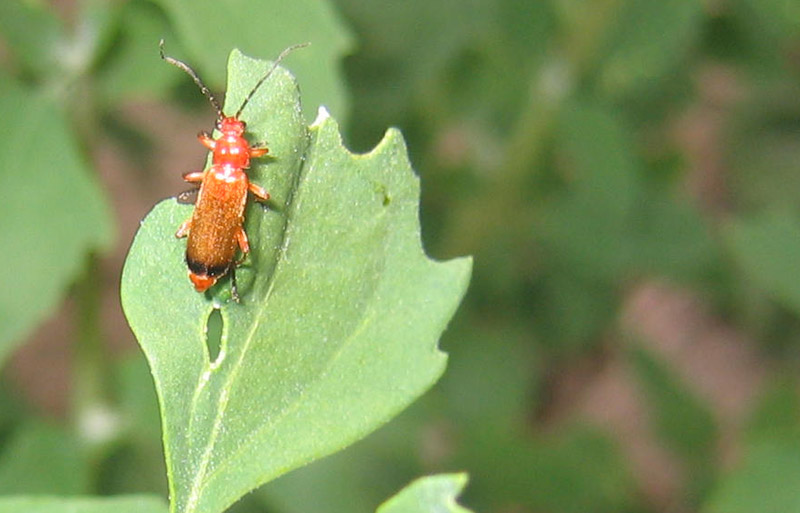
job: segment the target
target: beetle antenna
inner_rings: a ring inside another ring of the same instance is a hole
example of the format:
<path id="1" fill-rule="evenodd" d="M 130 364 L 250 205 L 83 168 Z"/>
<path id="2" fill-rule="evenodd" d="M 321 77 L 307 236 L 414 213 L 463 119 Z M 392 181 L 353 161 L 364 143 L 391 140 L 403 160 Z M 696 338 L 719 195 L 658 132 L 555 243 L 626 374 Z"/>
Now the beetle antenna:
<path id="1" fill-rule="evenodd" d="M 162 38 L 159 43 L 160 57 L 166 62 L 182 70 L 190 76 L 200 89 L 203 95 L 206 96 L 216 111 L 219 119 L 225 118 L 219 103 L 210 91 L 205 85 L 193 69 L 183 62 L 165 55 L 164 48 L 164 41 Z"/>
<path id="2" fill-rule="evenodd" d="M 239 118 L 243 110 L 258 89 L 274 71 L 278 65 L 288 54 L 297 49 L 305 47 L 310 45 L 310 42 L 306 42 L 290 46 L 283 50 L 273 62 L 271 66 L 264 76 L 260 79 L 250 92 L 243 102 L 241 106 L 236 113 L 235 118 Z"/>

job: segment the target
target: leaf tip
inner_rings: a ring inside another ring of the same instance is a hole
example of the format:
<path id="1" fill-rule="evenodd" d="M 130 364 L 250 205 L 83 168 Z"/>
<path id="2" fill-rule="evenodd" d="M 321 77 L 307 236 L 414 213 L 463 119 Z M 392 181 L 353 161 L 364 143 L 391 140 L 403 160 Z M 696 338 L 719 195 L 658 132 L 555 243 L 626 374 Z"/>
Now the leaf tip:
<path id="1" fill-rule="evenodd" d="M 327 119 L 331 117 L 330 113 L 325 106 L 320 106 L 318 110 L 317 115 L 315 119 L 310 126 L 310 128 L 317 128 L 321 126 Z"/>
<path id="2" fill-rule="evenodd" d="M 431 475 L 416 479 L 378 508 L 376 513 L 398 513 L 410 511 L 442 512 L 455 513 L 470 513 L 472 511 L 458 504 L 458 499 L 468 481 L 468 474 L 458 473 Z"/>

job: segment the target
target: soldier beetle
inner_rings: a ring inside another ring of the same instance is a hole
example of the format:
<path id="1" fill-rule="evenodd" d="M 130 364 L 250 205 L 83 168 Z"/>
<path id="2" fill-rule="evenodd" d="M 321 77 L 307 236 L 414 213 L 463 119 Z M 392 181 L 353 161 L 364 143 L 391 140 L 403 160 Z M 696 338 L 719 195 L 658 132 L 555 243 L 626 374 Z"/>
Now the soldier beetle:
<path id="1" fill-rule="evenodd" d="M 216 128 L 220 134 L 215 140 L 208 132 L 199 132 L 198 140 L 213 153 L 211 166 L 204 170 L 185 173 L 182 178 L 187 182 L 200 184 L 193 215 L 180 225 L 175 235 L 179 238 L 187 237 L 186 261 L 189 278 L 198 292 L 205 292 L 227 273 L 231 271 L 231 289 L 234 300 L 239 302 L 235 276 L 235 267 L 241 263 L 250 251 L 248 238 L 243 226 L 244 214 L 248 191 L 260 201 L 267 201 L 270 196 L 264 188 L 250 181 L 245 171 L 250 167 L 250 159 L 265 156 L 269 149 L 261 144 L 250 145 L 244 136 L 247 124 L 240 119 L 243 110 L 258 89 L 272 73 L 283 58 L 292 51 L 308 45 L 307 43 L 290 46 L 280 53 L 268 70 L 255 85 L 233 116 L 224 115 L 221 106 L 193 69 L 183 62 L 164 54 L 164 40 L 160 40 L 160 57 L 166 62 L 182 70 L 190 76 L 213 106 L 217 114 Z M 237 247 L 243 256 L 239 261 L 235 260 Z"/>

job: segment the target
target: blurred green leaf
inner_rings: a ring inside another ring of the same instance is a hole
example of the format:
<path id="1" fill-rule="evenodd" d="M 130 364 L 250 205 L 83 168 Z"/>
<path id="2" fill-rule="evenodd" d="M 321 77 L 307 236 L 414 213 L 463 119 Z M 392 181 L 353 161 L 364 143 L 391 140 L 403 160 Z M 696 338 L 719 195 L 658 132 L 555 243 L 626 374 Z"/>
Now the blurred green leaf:
<path id="1" fill-rule="evenodd" d="M 689 281 L 699 277 L 707 271 L 718 267 L 719 250 L 717 244 L 701 212 L 689 203 L 687 199 L 671 194 L 669 189 L 662 186 L 655 190 L 647 190 L 639 200 L 640 206 L 628 236 L 632 257 L 631 265 L 636 271 L 664 276 L 683 281 Z"/>
<path id="2" fill-rule="evenodd" d="M 355 441 L 401 410 L 433 383 L 443 370 L 445 359 L 435 344 L 464 292 L 470 272 L 469 259 L 440 263 L 429 261 L 421 250 L 418 218 L 418 182 L 409 165 L 401 137 L 393 130 L 372 154 L 356 157 L 342 148 L 336 123 L 325 117 L 308 132 L 301 117 L 296 86 L 286 71 L 278 70 L 259 90 L 244 112 L 253 140 L 269 140 L 271 159 L 251 167 L 250 176 L 273 194 L 272 212 L 251 204 L 247 226 L 251 243 L 250 266 L 242 266 L 237 273 L 243 304 L 223 303 L 227 279 L 215 289 L 224 295 L 211 297 L 196 293 L 187 280 L 184 260 L 185 242 L 174 240 L 174 230 L 192 210 L 171 200 L 160 203 L 143 223 L 125 263 L 121 292 L 124 311 L 149 361 L 161 403 L 164 438 L 174 511 L 220 511 L 252 488 Z M 237 106 L 268 65 L 232 52 L 227 102 Z M 204 327 L 213 309 L 220 308 L 223 327 L 219 358 L 210 361 Z"/>
<path id="3" fill-rule="evenodd" d="M 618 97 L 653 86 L 653 82 L 666 76 L 688 57 L 692 48 L 700 42 L 703 26 L 703 3 L 692 0 L 664 0 L 656 2 L 644 2 L 637 0 L 624 1 L 615 16 L 615 22 L 609 25 L 609 43 L 605 53 L 600 56 L 601 63 L 600 80 L 604 93 L 612 97 Z"/>
<path id="4" fill-rule="evenodd" d="M 469 510 L 459 505 L 455 500 L 466 484 L 468 479 L 466 474 L 443 474 L 421 478 L 413 482 L 379 507 L 376 513 L 469 513 Z"/>
<path id="5" fill-rule="evenodd" d="M 452 463 L 470 471 L 471 483 L 465 495 L 468 503 L 474 504 L 477 511 L 498 511 L 521 505 L 532 511 L 557 511 L 561 513 L 621 513 L 634 510 L 636 491 L 633 480 L 622 455 L 610 438 L 594 429 L 571 426 L 561 426 L 558 433 L 538 438 L 521 436 L 504 432 L 487 433 L 476 430 L 461 434 L 461 449 Z"/>
<path id="6" fill-rule="evenodd" d="M 782 438 L 800 440 L 800 394 L 797 389 L 797 382 L 788 376 L 768 385 L 762 394 L 748 422 L 746 434 L 751 441 L 756 441 Z"/>
<path id="7" fill-rule="evenodd" d="M 0 37 L 24 70 L 39 76 L 51 74 L 58 67 L 60 55 L 58 55 L 59 49 L 63 50 L 64 37 L 62 24 L 51 7 L 47 3 L 18 0 L 6 0 L 0 3 Z"/>
<path id="8" fill-rule="evenodd" d="M 292 472 L 268 484 L 258 492 L 272 509 L 286 513 L 300 513 L 323 510 L 331 513 L 367 513 L 400 484 L 423 472 L 464 465 L 448 461 L 460 440 L 478 438 L 471 431 L 505 440 L 509 432 L 519 428 L 534 391 L 535 368 L 520 328 L 481 326 L 448 331 L 446 337 L 454 341 L 446 372 L 436 387 L 423 398 L 379 430 L 344 450 Z M 493 497 L 493 504 L 505 504 L 507 497 Z M 487 462 L 471 461 L 470 468 L 481 468 Z M 468 426 L 467 435 L 459 431 Z M 494 461 L 498 455 L 486 455 Z"/>
<path id="9" fill-rule="evenodd" d="M 557 262 L 551 262 L 555 268 L 547 270 L 541 277 L 541 283 L 536 283 L 536 294 L 531 308 L 536 314 L 533 319 L 542 345 L 546 346 L 549 355 L 564 357 L 577 357 L 585 351 L 599 343 L 599 335 L 615 320 L 620 300 L 615 290 L 610 289 L 607 284 L 593 280 L 588 280 L 571 266 L 562 266 Z"/>
<path id="10" fill-rule="evenodd" d="M 478 120 L 488 123 L 493 131 L 498 124 L 504 130 L 520 116 L 521 105 L 527 100 L 533 84 L 541 79 L 537 69 L 550 47 L 548 37 L 553 35 L 556 24 L 549 2 L 532 2 L 525 0 L 505 0 L 493 2 L 470 0 L 460 2 L 415 0 L 400 2 L 373 2 L 366 0 L 337 0 L 337 4 L 352 23 L 361 43 L 356 53 L 346 61 L 354 98 L 354 119 L 359 119 L 347 132 L 356 148 L 369 148 L 388 125 L 403 125 L 416 153 L 431 143 L 430 134 L 444 124 L 457 129 Z M 483 141 L 469 150 L 485 154 L 494 163 L 497 158 L 493 146 Z M 422 131 L 418 137 L 414 129 Z"/>
<path id="11" fill-rule="evenodd" d="M 519 326 L 467 326 L 447 335 L 454 341 L 448 364 L 448 369 L 436 389 L 436 393 L 442 396 L 442 407 L 447 410 L 448 418 L 459 425 L 466 424 L 484 429 L 507 428 L 524 424 L 534 392 L 537 370 L 530 346 L 530 334 Z"/>
<path id="12" fill-rule="evenodd" d="M 715 420 L 709 407 L 705 404 L 683 384 L 667 365 L 643 348 L 635 347 L 630 351 L 631 361 L 651 416 L 655 432 L 672 451 L 686 462 L 691 476 L 692 494 L 702 494 L 708 484 L 716 450 L 716 441 L 719 435 Z"/>
<path id="13" fill-rule="evenodd" d="M 650 414 L 656 425 L 656 431 L 670 447 L 686 459 L 698 461 L 710 460 L 714 452 L 714 441 L 717 435 L 717 429 L 711 411 L 679 379 L 665 364 L 643 348 L 637 347 L 630 350 L 631 360 L 642 390 L 646 397 L 646 403 L 652 407 Z"/>
<path id="14" fill-rule="evenodd" d="M 145 441 L 155 440 L 160 441 L 161 435 L 157 397 L 150 372 L 145 358 L 140 354 L 133 357 L 129 357 L 118 363 L 115 374 L 121 411 L 125 417 L 124 421 L 131 435 Z"/>
<path id="15" fill-rule="evenodd" d="M 574 102 L 563 111 L 558 134 L 558 146 L 564 162 L 564 173 L 568 182 L 568 190 L 548 207 L 544 228 L 545 241 L 552 253 L 553 261 L 575 270 L 575 274 L 595 280 L 617 281 L 621 272 L 626 269 L 632 257 L 628 237 L 642 188 L 629 133 L 621 122 L 605 108 L 586 102 Z"/>
<path id="16" fill-rule="evenodd" d="M 738 103 L 723 143 L 726 148 L 726 171 L 725 182 L 733 203 L 740 212 L 758 211 L 764 209 L 795 209 L 800 191 L 800 109 L 800 85 L 792 78 L 791 85 L 776 79 L 763 79 L 754 84 L 753 89 L 744 101 Z M 731 86 L 735 86 L 735 77 L 729 77 Z"/>
<path id="17" fill-rule="evenodd" d="M 800 511 L 800 489 L 797 485 L 800 480 L 800 441 L 768 441 L 757 444 L 749 449 L 740 467 L 729 475 L 722 478 L 702 509 L 702 513 L 783 513 Z"/>
<path id="18" fill-rule="evenodd" d="M 747 28 L 753 30 L 757 30 L 761 38 L 765 39 L 767 43 L 774 44 L 778 43 L 791 44 L 790 38 L 800 36 L 800 6 L 797 2 L 784 0 L 733 0 L 730 5 L 738 15 L 742 16 Z"/>
<path id="19" fill-rule="evenodd" d="M 161 432 L 157 398 L 151 375 L 146 360 L 141 353 L 125 358 L 116 364 L 113 375 L 116 379 L 114 397 L 118 397 L 122 432 L 117 441 L 104 456 L 98 475 L 98 488 L 100 493 L 111 495 L 141 493 L 156 493 L 164 496 L 168 494 L 165 464 L 161 440 Z"/>
<path id="20" fill-rule="evenodd" d="M 589 101 L 574 101 L 562 113 L 557 139 L 562 171 L 566 176 L 566 190 L 543 209 L 543 241 L 550 253 L 552 264 L 572 275 L 594 283 L 616 286 L 640 273 L 662 274 L 684 279 L 695 277 L 712 264 L 716 255 L 708 230 L 699 212 L 688 204 L 672 197 L 668 188 L 645 187 L 644 170 L 632 141 L 633 136 L 627 125 L 609 109 Z"/>
<path id="21" fill-rule="evenodd" d="M 174 38 L 162 12 L 150 2 L 142 0 L 131 0 L 119 7 L 117 14 L 118 32 L 113 46 L 107 50 L 96 75 L 98 86 L 107 102 L 112 105 L 116 102 L 133 97 L 162 97 L 171 86 L 184 79 L 173 67 L 166 65 L 159 57 L 158 43 L 161 38 L 170 43 Z"/>
<path id="22" fill-rule="evenodd" d="M 39 497 L 14 497 L 0 498 L 0 513 L 141 513 L 167 513 L 167 507 L 162 498 L 148 496 L 124 496 L 109 498 L 105 497 L 85 498 Z"/>
<path id="23" fill-rule="evenodd" d="M 14 429 L 22 423 L 26 419 L 26 415 L 20 401 L 13 397 L 7 386 L 0 386 L 0 449 L 5 446 L 8 439 L 12 436 Z"/>
<path id="24" fill-rule="evenodd" d="M 325 511 L 329 513 L 369 513 L 401 484 L 407 482 L 424 470 L 419 460 L 422 456 L 419 447 L 423 437 L 426 420 L 421 413 L 419 401 L 399 416 L 362 440 L 343 450 L 284 475 L 261 488 L 256 494 L 272 510 L 284 513 L 306 513 L 310 511 Z"/>
<path id="25" fill-rule="evenodd" d="M 287 513 L 304 513 L 310 511 L 325 511 L 329 513 L 366 513 L 373 510 L 375 504 L 374 492 L 368 485 L 383 484 L 381 472 L 394 463 L 380 460 L 378 465 L 372 464 L 368 454 L 357 451 L 354 458 L 350 447 L 340 452 L 289 473 L 269 483 L 257 493 L 272 510 Z M 371 480 L 369 472 L 378 472 Z"/>
<path id="26" fill-rule="evenodd" d="M 69 126 L 60 106 L 52 99 L 43 95 L 24 91 L 6 82 L 0 95 L 0 126 L 5 136 L 0 139 L 0 190 L 5 191 L 0 207 L 0 247 L 9 248 L 0 255 L 0 265 L 9 270 L 2 281 L 4 291 L 0 296 L 0 361 L 53 310 L 74 278 L 82 269 L 88 252 L 107 248 L 112 241 L 113 233 L 110 210 L 100 189 L 87 168 L 74 137 L 74 130 Z"/>
<path id="27" fill-rule="evenodd" d="M 734 221 L 728 228 L 728 246 L 741 271 L 759 287 L 765 291 L 772 297 L 797 313 L 800 313 L 800 282 L 797 278 L 797 258 L 800 253 L 800 223 L 795 215 L 784 212 L 776 211 Z"/>
<path id="28" fill-rule="evenodd" d="M 29 423 L 19 427 L 0 453 L 0 495 L 49 495 L 53 494 L 68 495 L 87 494 L 90 488 L 90 461 L 80 441 L 61 429 L 38 423 Z M 0 504 L 0 511 L 4 510 Z"/>
<path id="29" fill-rule="evenodd" d="M 565 106 L 561 113 L 557 136 L 557 146 L 560 156 L 564 161 L 563 171 L 571 188 L 591 195 L 598 205 L 606 209 L 607 215 L 618 223 L 625 218 L 636 205 L 635 200 L 641 192 L 640 164 L 636 156 L 630 127 L 613 111 L 596 100 L 586 99 L 576 99 Z"/>
<path id="30" fill-rule="evenodd" d="M 222 65 L 231 49 L 236 48 L 247 54 L 273 60 L 284 48 L 294 44 L 312 42 L 311 46 L 293 54 L 284 65 L 292 69 L 303 91 L 305 116 L 308 121 L 315 115 L 319 106 L 323 105 L 338 118 L 345 119 L 349 112 L 349 101 L 340 68 L 340 61 L 350 50 L 353 43 L 347 29 L 327 2 L 318 0 L 299 0 L 291 2 L 276 0 L 156 0 L 174 24 L 175 31 L 189 56 L 186 60 L 198 71 L 211 88 L 219 87 L 224 81 L 224 69 Z"/>
<path id="31" fill-rule="evenodd" d="M 168 490 L 165 464 L 163 458 L 163 451 L 160 444 L 146 444 L 139 440 L 122 440 L 115 444 L 104 454 L 105 458 L 95 466 L 96 483 L 95 494 L 102 495 L 154 494 L 160 497 L 168 497 Z"/>

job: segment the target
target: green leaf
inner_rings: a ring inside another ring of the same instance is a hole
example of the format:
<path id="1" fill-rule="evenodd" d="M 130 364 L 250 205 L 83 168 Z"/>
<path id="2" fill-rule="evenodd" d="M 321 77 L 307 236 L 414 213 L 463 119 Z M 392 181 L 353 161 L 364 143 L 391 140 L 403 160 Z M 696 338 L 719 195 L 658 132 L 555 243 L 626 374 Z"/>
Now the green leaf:
<path id="1" fill-rule="evenodd" d="M 161 10 L 151 3 L 140 0 L 133 0 L 123 4 L 118 10 L 119 33 L 113 47 L 109 50 L 96 75 L 98 87 L 102 92 L 105 100 L 111 104 L 132 97 L 160 97 L 180 80 L 185 78 L 172 67 L 164 64 L 159 58 L 158 43 L 161 38 L 170 41 L 174 39 Z M 141 72 L 146 69 L 146 73 Z"/>
<path id="2" fill-rule="evenodd" d="M 502 119 L 504 125 L 516 119 L 520 110 L 519 100 L 531 96 L 531 77 L 541 75 L 535 68 L 549 47 L 548 38 L 555 27 L 550 2 L 464 0 L 457 2 L 410 0 L 399 2 L 366 2 L 362 0 L 337 0 L 336 4 L 357 31 L 360 44 L 357 52 L 348 59 L 347 69 L 354 98 L 354 117 L 359 120 L 348 129 L 349 138 L 368 148 L 377 141 L 387 124 L 408 126 L 410 133 L 417 124 L 413 118 L 420 115 L 421 126 L 471 122 L 479 118 L 489 118 L 494 130 L 494 120 Z M 428 144 L 428 131 L 419 144 Z M 482 145 L 490 145 L 489 141 L 482 140 Z"/>
<path id="3" fill-rule="evenodd" d="M 719 436 L 717 425 L 709 406 L 693 393 L 666 364 L 642 348 L 634 348 L 631 352 L 632 364 L 647 404 L 655 433 L 683 462 L 689 475 L 687 499 L 692 503 L 698 498 L 706 495 L 715 471 L 713 465 L 716 455 L 716 442 Z"/>
<path id="4" fill-rule="evenodd" d="M 714 252 L 709 233 L 699 212 L 688 204 L 673 198 L 663 186 L 647 187 L 646 170 L 633 144 L 634 134 L 620 116 L 597 101 L 580 100 L 571 102 L 561 113 L 560 128 L 557 134 L 559 154 L 563 161 L 563 172 L 569 181 L 567 190 L 544 211 L 544 244 L 553 252 L 556 265 L 564 268 L 567 272 L 592 281 L 616 286 L 636 273 L 660 273 L 683 279 L 697 276 L 712 265 Z"/>
<path id="5" fill-rule="evenodd" d="M 743 273 L 773 298 L 796 312 L 800 312 L 800 282 L 797 278 L 797 257 L 800 253 L 800 223 L 794 215 L 783 212 L 774 212 L 735 221 L 728 229 L 728 244 Z"/>
<path id="6" fill-rule="evenodd" d="M 126 316 L 149 361 L 159 395 L 173 511 L 219 512 L 247 491 L 290 470 L 343 447 L 370 432 L 408 405 L 437 379 L 445 366 L 445 355 L 436 349 L 436 342 L 465 291 L 472 263 L 467 258 L 440 264 L 426 258 L 421 248 L 418 215 L 419 187 L 398 132 L 392 130 L 370 155 L 352 155 L 342 146 L 336 123 L 323 115 L 309 132 L 301 117 L 297 87 L 287 72 L 279 68 L 252 99 L 243 115 L 253 141 L 268 141 L 271 157 L 251 166 L 250 177 L 273 194 L 270 211 L 254 203 L 248 207 L 246 227 L 252 247 L 248 262 L 236 271 L 243 303 L 227 302 L 229 281 L 224 279 L 209 295 L 195 293 L 187 278 L 184 260 L 185 242 L 174 239 L 175 228 L 191 213 L 191 207 L 167 199 L 145 218 L 132 246 L 123 271 L 121 296 Z M 227 104 L 238 106 L 268 65 L 234 52 L 231 56 Z M 205 331 L 209 315 L 219 307 L 223 324 L 218 358 L 210 358 Z"/>
<path id="7" fill-rule="evenodd" d="M 119 437 L 119 442 L 110 448 L 112 453 L 105 456 L 98 486 L 103 494 L 162 493 L 165 497 L 168 493 L 159 419 L 158 403 L 151 375 L 144 354 L 138 353 L 127 357 L 115 365 L 113 373 L 115 387 L 112 396 L 118 399 L 119 406 L 118 411 L 124 431 Z"/>
<path id="8" fill-rule="evenodd" d="M 784 44 L 788 47 L 792 43 L 785 41 L 800 34 L 800 3 L 783 0 L 734 0 L 731 6 L 739 16 L 745 17 L 744 30 L 756 32 L 771 45 Z M 772 46 L 773 52 L 776 46 Z"/>
<path id="9" fill-rule="evenodd" d="M 662 186 L 649 189 L 639 200 L 640 207 L 636 213 L 634 225 L 627 242 L 632 246 L 632 266 L 643 273 L 660 274 L 676 279 L 685 280 L 701 276 L 704 271 L 719 268 L 721 264 L 716 261 L 718 249 L 702 215 L 696 208 L 683 198 L 676 198 Z"/>
<path id="10" fill-rule="evenodd" d="M 793 79 L 783 80 L 762 78 L 753 93 L 737 112 L 737 117 L 726 132 L 726 162 L 730 162 L 726 180 L 730 193 L 731 201 L 740 212 L 783 209 L 790 210 L 795 208 L 800 190 L 800 141 L 789 120 L 800 118 L 800 87 Z M 771 55 L 783 64 L 783 60 L 779 53 L 774 51 L 775 42 L 763 44 L 769 46 Z"/>
<path id="11" fill-rule="evenodd" d="M 311 119 L 320 105 L 325 105 L 329 111 L 340 118 L 348 113 L 348 99 L 339 63 L 353 45 L 351 36 L 328 2 L 316 0 L 298 0 L 291 2 L 276 0 L 157 0 L 174 23 L 176 32 L 189 56 L 188 61 L 199 71 L 210 86 L 223 83 L 222 64 L 231 48 L 237 48 L 248 54 L 272 59 L 285 48 L 293 44 L 311 42 L 311 46 L 291 56 L 291 68 L 297 77 L 304 93 L 306 118 Z"/>
<path id="12" fill-rule="evenodd" d="M 632 363 L 648 405 L 652 408 L 651 415 L 654 421 L 656 430 L 666 443 L 682 457 L 695 465 L 704 465 L 713 459 L 717 428 L 712 414 L 708 407 L 683 384 L 667 365 L 642 348 L 634 348 L 631 352 Z"/>
<path id="13" fill-rule="evenodd" d="M 143 495 L 139 496 L 127 496 L 108 498 L 78 498 L 44 497 L 16 497 L 0 498 L 0 513 L 140 513 L 157 513 L 166 512 L 167 508 L 162 499 L 155 497 Z"/>
<path id="14" fill-rule="evenodd" d="M 471 511 L 457 504 L 456 499 L 463 489 L 468 479 L 466 474 L 440 474 L 417 479 L 380 506 L 375 512 L 380 513 L 468 513 Z"/>
<path id="15" fill-rule="evenodd" d="M 773 438 L 800 439 L 800 394 L 797 389 L 794 378 L 789 376 L 782 376 L 773 377 L 774 382 L 768 384 L 762 391 L 746 425 L 746 433 L 749 440 L 756 441 Z"/>
<path id="16" fill-rule="evenodd" d="M 574 102 L 563 110 L 558 135 L 559 150 L 566 164 L 564 172 L 572 179 L 569 190 L 548 210 L 545 220 L 545 243 L 562 263 L 584 277 L 606 281 L 617 281 L 631 259 L 632 254 L 628 234 L 635 220 L 636 202 L 642 191 L 630 133 L 619 119 L 605 108 L 590 102 Z"/>
<path id="17" fill-rule="evenodd" d="M 6 444 L 0 455 L 0 495 L 42 494 L 80 494 L 89 492 L 90 472 L 88 457 L 78 439 L 60 429 L 42 424 L 31 424 L 20 427 Z"/>
<path id="18" fill-rule="evenodd" d="M 757 444 L 749 450 L 741 467 L 729 475 L 721 479 L 718 487 L 711 495 L 705 507 L 701 509 L 702 513 L 780 513 L 800 511 L 800 489 L 797 485 L 800 480 L 800 444 L 795 441 L 780 441 L 776 440 Z"/>
<path id="19" fill-rule="evenodd" d="M 158 424 L 159 414 L 157 406 L 156 396 L 150 373 L 143 355 L 139 354 L 127 358 L 117 364 L 114 373 L 117 383 L 117 387 L 115 397 L 119 398 L 119 408 L 124 417 L 124 421 L 130 432 L 130 436 L 138 440 L 146 442 L 160 439 L 161 432 Z"/>
<path id="20" fill-rule="evenodd" d="M 557 433 L 542 437 L 521 436 L 510 432 L 480 433 L 470 424 L 460 436 L 462 446 L 456 462 L 460 467 L 469 469 L 473 480 L 466 495 L 479 511 L 503 511 L 522 506 L 528 511 L 550 511 L 562 513 L 616 513 L 632 511 L 635 502 L 636 488 L 629 469 L 616 443 L 607 435 L 593 428 L 566 425 L 559 428 Z"/>
<path id="21" fill-rule="evenodd" d="M 375 484 L 385 485 L 382 473 L 390 471 L 395 463 L 380 459 L 376 461 L 375 455 L 360 449 L 361 442 L 335 454 L 289 473 L 259 489 L 256 494 L 267 506 L 267 511 L 279 511 L 283 513 L 305 513 L 309 511 L 324 511 L 328 513 L 364 513 L 373 510 L 375 504 L 387 495 L 375 497 Z"/>
<path id="22" fill-rule="evenodd" d="M 57 50 L 63 43 L 63 28 L 61 22 L 52 8 L 47 8 L 47 3 L 18 0 L 7 0 L 0 3 L 0 38 L 8 47 L 20 65 L 26 70 L 38 75 L 50 74 L 59 66 Z"/>
<path id="23" fill-rule="evenodd" d="M 616 96 L 631 92 L 646 93 L 644 88 L 653 85 L 653 81 L 664 77 L 684 60 L 694 44 L 699 42 L 704 19 L 703 4 L 692 0 L 664 0 L 657 2 L 643 2 L 636 0 L 628 0 L 616 16 L 617 22 L 613 27 L 611 39 L 603 68 L 600 74 L 601 83 L 606 92 Z"/>
<path id="24" fill-rule="evenodd" d="M 447 372 L 435 390 L 445 398 L 446 414 L 450 421 L 460 425 L 468 425 L 485 430 L 515 428 L 526 423 L 530 411 L 532 395 L 538 378 L 536 362 L 530 344 L 530 329 L 526 326 L 516 326 L 507 323 L 489 326 L 474 324 L 462 324 L 448 336 L 457 341 L 457 349 L 450 355 Z"/>
<path id="25" fill-rule="evenodd" d="M 419 449 L 437 428 L 441 426 L 441 417 L 432 417 L 432 404 L 437 416 L 440 412 L 437 388 L 427 394 L 381 428 L 343 450 L 288 473 L 260 488 L 255 494 L 266 506 L 269 511 L 279 511 L 283 513 L 306 513 L 310 511 L 324 511 L 328 513 L 366 513 L 374 511 L 375 506 L 393 494 L 402 485 L 420 474 L 430 470 L 430 453 Z M 452 368 L 449 359 L 447 377 Z"/>
<path id="26" fill-rule="evenodd" d="M 92 177 L 74 139 L 74 130 L 68 125 L 59 105 L 51 98 L 21 90 L 6 82 L 0 95 L 0 131 L 6 135 L 0 139 L 0 188 L 3 192 L 3 199 L 0 203 L 0 247 L 7 249 L 0 254 L 0 266 L 7 271 L 1 281 L 3 292 L 0 296 L 0 363 L 13 347 L 53 310 L 69 284 L 81 270 L 88 252 L 108 247 L 112 239 L 113 229 L 110 210 L 99 187 Z"/>

